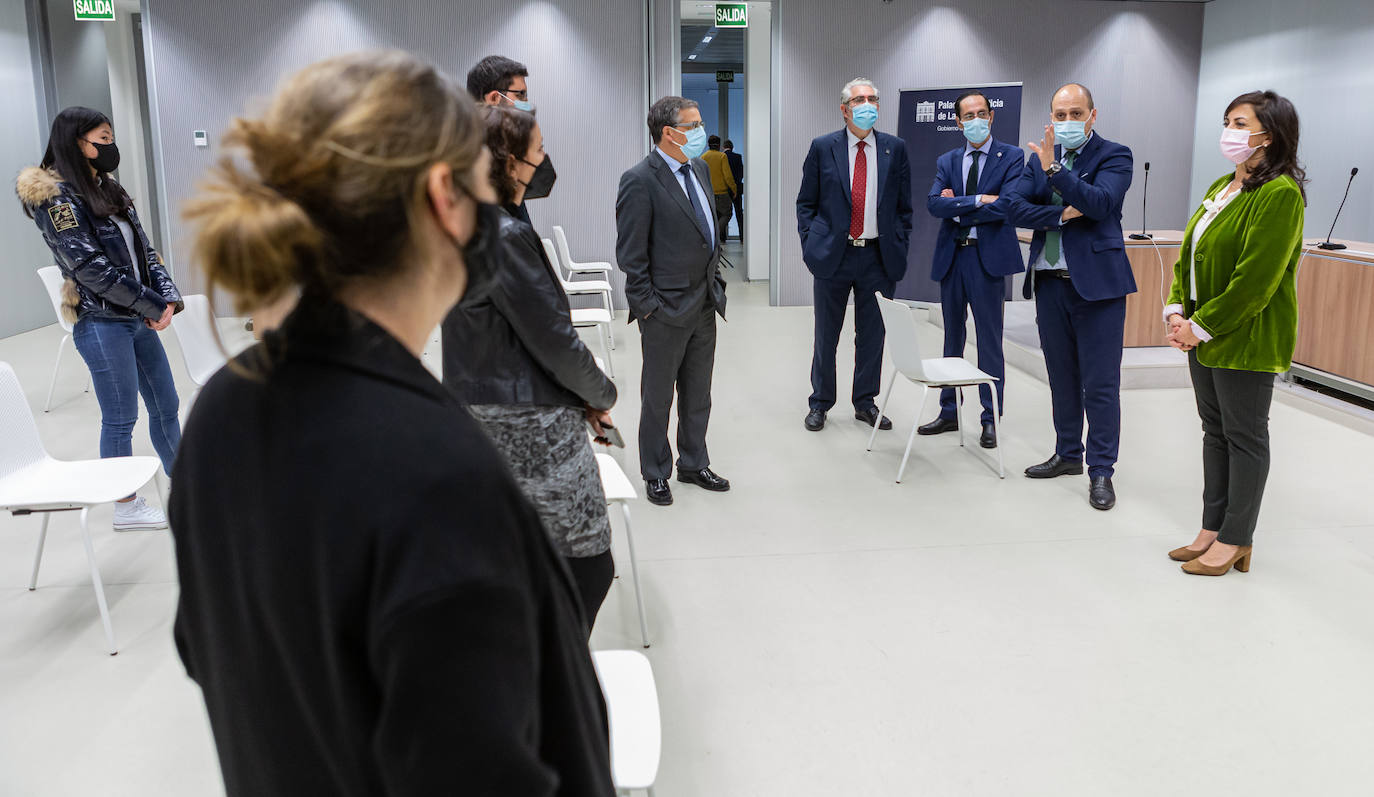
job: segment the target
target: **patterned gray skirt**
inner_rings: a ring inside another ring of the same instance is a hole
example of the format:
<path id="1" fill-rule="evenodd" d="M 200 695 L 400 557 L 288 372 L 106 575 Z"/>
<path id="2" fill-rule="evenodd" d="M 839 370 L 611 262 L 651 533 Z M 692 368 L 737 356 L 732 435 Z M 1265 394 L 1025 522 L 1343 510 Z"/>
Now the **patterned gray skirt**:
<path id="1" fill-rule="evenodd" d="M 611 530 L 604 493 L 582 410 L 569 407 L 526 405 L 471 405 L 469 410 L 505 458 L 522 489 L 537 511 L 558 552 L 568 558 L 584 558 L 602 554 L 609 550 Z"/>

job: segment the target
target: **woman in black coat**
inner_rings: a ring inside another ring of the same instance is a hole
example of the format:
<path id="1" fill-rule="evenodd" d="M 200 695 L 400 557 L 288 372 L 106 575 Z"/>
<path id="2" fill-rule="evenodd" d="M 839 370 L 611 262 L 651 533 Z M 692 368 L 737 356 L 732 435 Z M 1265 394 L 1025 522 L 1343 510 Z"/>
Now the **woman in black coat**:
<path id="1" fill-rule="evenodd" d="M 487 149 L 491 152 L 491 179 L 503 208 L 500 224 L 502 247 L 489 290 L 468 294 L 442 323 L 443 380 L 464 401 L 506 458 L 519 483 L 536 508 L 553 542 L 567 563 L 580 592 L 588 635 L 614 576 L 609 518 L 599 472 L 587 434 L 588 422 L 600 434 L 617 396 L 615 385 L 598 366 L 571 323 L 568 299 L 533 228 L 516 217 L 515 210 L 524 199 L 549 194 L 555 175 L 534 115 L 512 108 L 484 107 Z"/>
<path id="2" fill-rule="evenodd" d="M 317 63 L 286 82 L 263 120 L 237 120 L 227 143 L 243 145 L 251 172 L 227 161 L 190 214 L 200 222 L 196 254 L 211 283 L 235 293 L 241 312 L 267 304 L 300 287 L 301 301 L 281 327 L 217 374 L 204 388 L 189 419 L 175 471 L 171 515 L 181 586 L 174 636 L 188 673 L 202 687 L 229 795 L 550 795 L 612 796 L 605 709 L 583 633 L 576 592 L 535 513 L 482 431 L 419 360 L 429 334 L 466 290 L 481 290 L 480 251 L 498 244 L 479 120 L 463 91 L 435 69 L 403 53 L 364 53 Z"/>

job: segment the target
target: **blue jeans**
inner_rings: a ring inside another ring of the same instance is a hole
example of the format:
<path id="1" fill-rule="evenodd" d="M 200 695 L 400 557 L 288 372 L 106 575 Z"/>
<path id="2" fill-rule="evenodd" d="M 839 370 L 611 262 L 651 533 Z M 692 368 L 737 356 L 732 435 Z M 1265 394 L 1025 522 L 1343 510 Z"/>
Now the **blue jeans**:
<path id="1" fill-rule="evenodd" d="M 88 316 L 77 321 L 73 334 L 74 345 L 88 366 L 101 412 L 100 457 L 106 458 L 132 455 L 132 432 L 138 418 L 137 395 L 142 395 L 150 417 L 150 436 L 165 472 L 170 475 L 174 458 L 180 442 L 179 401 L 171 371 L 157 332 L 147 327 L 141 319 L 107 319 Z"/>

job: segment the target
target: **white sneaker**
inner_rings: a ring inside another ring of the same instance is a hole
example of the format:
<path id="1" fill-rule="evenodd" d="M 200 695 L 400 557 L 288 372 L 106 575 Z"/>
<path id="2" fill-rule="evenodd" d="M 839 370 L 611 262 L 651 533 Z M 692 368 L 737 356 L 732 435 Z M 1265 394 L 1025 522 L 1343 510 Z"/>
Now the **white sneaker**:
<path id="1" fill-rule="evenodd" d="M 132 501 L 120 503 L 116 501 L 114 510 L 113 529 L 118 532 L 137 530 L 155 530 L 168 528 L 168 523 L 164 514 L 161 510 L 148 506 L 142 497 L 137 497 Z"/>

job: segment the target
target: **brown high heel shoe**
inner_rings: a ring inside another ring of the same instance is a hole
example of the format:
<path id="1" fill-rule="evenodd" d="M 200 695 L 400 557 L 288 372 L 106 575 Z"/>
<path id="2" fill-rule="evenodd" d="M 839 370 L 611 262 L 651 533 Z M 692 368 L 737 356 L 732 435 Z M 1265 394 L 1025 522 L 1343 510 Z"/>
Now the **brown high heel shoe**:
<path id="1" fill-rule="evenodd" d="M 1209 566 L 1197 561 L 1190 561 L 1183 564 L 1180 568 L 1186 573 L 1195 575 L 1218 576 L 1226 574 L 1232 567 L 1241 572 L 1248 572 L 1250 568 L 1252 552 L 1252 546 L 1240 546 L 1229 561 L 1219 566 Z"/>
<path id="2" fill-rule="evenodd" d="M 1186 546 L 1172 550 L 1168 554 L 1169 558 L 1175 561 L 1184 562 L 1191 561 L 1203 555 L 1207 549 L 1199 550 L 1194 550 Z"/>

